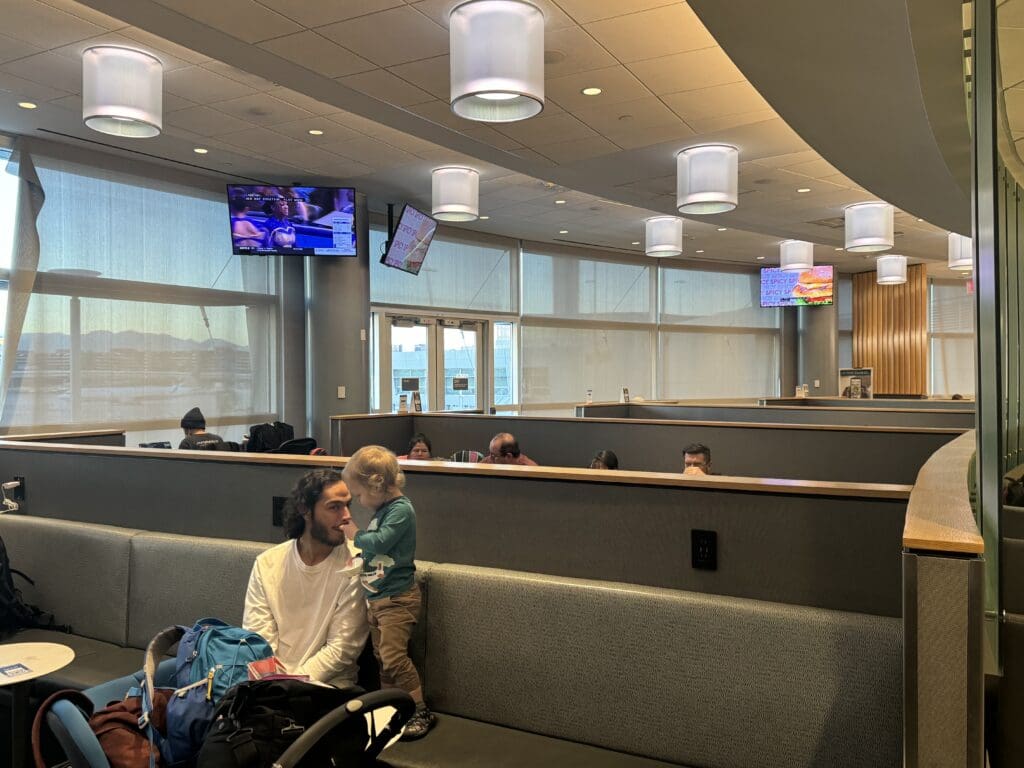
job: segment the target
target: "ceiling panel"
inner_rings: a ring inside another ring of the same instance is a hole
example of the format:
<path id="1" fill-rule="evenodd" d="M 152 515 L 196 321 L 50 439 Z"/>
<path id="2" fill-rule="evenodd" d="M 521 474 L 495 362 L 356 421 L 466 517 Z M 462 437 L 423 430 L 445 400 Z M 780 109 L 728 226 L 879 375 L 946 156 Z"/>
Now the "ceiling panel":
<path id="1" fill-rule="evenodd" d="M 254 0 L 189 0 L 157 0 L 160 4 L 245 42 L 252 43 L 301 31 L 300 25 Z"/>
<path id="2" fill-rule="evenodd" d="M 699 21 L 689 5 L 681 2 L 600 21 L 585 24 L 584 28 L 592 35 L 621 62 L 633 62 L 715 46 L 715 40 Z"/>
<path id="3" fill-rule="evenodd" d="M 638 99 L 606 106 L 595 104 L 586 108 L 572 109 L 572 114 L 601 134 L 664 126 L 677 126 L 681 119 L 657 97 L 650 96 L 645 98 Z"/>
<path id="4" fill-rule="evenodd" d="M 569 140 L 592 138 L 597 133 L 571 115 L 564 113 L 551 115 L 538 117 L 516 123 L 496 124 L 496 130 L 528 147 L 531 146 Z"/>
<path id="5" fill-rule="evenodd" d="M 106 33 L 54 49 L 53 52 L 75 61 L 80 71 L 80 63 L 83 52 L 88 48 L 99 45 L 116 45 L 135 48 L 141 47 L 139 43 L 124 33 L 131 30 L 126 30 Z M 147 45 L 145 50 L 160 60 L 165 72 L 189 66 L 189 62 L 170 53 Z"/>
<path id="6" fill-rule="evenodd" d="M 218 61 L 209 61 L 199 65 L 209 71 L 240 83 L 256 91 L 266 92 L 276 87 L 275 83 L 258 76 L 251 74 L 232 66 Z"/>
<path id="7" fill-rule="evenodd" d="M 674 124 L 655 126 L 643 128 L 634 128 L 624 124 L 620 129 L 610 130 L 605 133 L 606 138 L 626 150 L 653 146 L 669 142 L 681 142 L 691 140 L 695 135 L 694 131 L 682 121 L 678 121 Z M 667 156 L 666 162 L 671 164 L 671 154 Z"/>
<path id="8" fill-rule="evenodd" d="M 715 47 L 631 63 L 628 68 L 655 94 L 660 95 L 744 81 L 743 75 L 720 47 Z"/>
<path id="9" fill-rule="evenodd" d="M 386 67 L 441 55 L 448 53 L 448 34 L 445 29 L 407 5 L 316 28 L 319 33 L 379 66 Z"/>
<path id="10" fill-rule="evenodd" d="M 165 73 L 164 82 L 165 91 L 188 99 L 196 103 L 205 104 L 251 95 L 255 92 L 252 88 L 197 66 L 191 66 Z"/>
<path id="11" fill-rule="evenodd" d="M 250 128 L 241 131 L 225 134 L 218 137 L 220 141 L 246 151 L 267 154 L 294 148 L 296 144 L 295 140 L 287 136 L 262 128 Z"/>
<path id="12" fill-rule="evenodd" d="M 78 92 L 82 84 L 82 66 L 80 60 L 76 61 L 52 52 L 45 52 L 3 64 L 0 70 L 37 83 L 70 93 Z"/>
<path id="13" fill-rule="evenodd" d="M 697 133 L 709 134 L 745 125 L 766 121 L 779 120 L 778 116 L 771 108 L 717 117 L 694 119 L 687 122 Z"/>
<path id="14" fill-rule="evenodd" d="M 258 46 L 288 60 L 301 65 L 327 77 L 335 78 L 375 69 L 375 65 L 336 43 L 310 30 L 261 42 Z"/>
<path id="15" fill-rule="evenodd" d="M 376 12 L 403 5 L 403 0 L 348 0 L 328 2 L 324 0 L 260 0 L 260 2 L 305 27 L 316 27 Z"/>
<path id="16" fill-rule="evenodd" d="M 311 116 L 309 112 L 268 95 L 260 93 L 215 103 L 217 110 L 255 125 L 267 127 L 282 123 L 303 119 Z"/>
<path id="17" fill-rule="evenodd" d="M 40 52 L 41 48 L 0 33 L 0 63 L 17 59 Z"/>
<path id="18" fill-rule="evenodd" d="M 190 108 L 174 111 L 165 115 L 164 120 L 165 125 L 171 125 L 204 136 L 217 136 L 241 131 L 253 126 L 245 120 L 234 117 L 206 106 L 196 106 Z"/>
<path id="19" fill-rule="evenodd" d="M 434 96 L 384 69 L 377 69 L 370 71 L 341 78 L 338 80 L 345 85 L 363 93 L 397 106 L 404 107 L 436 101 Z"/>
<path id="20" fill-rule="evenodd" d="M 411 2 L 411 6 L 447 30 L 450 13 L 453 8 L 465 0 L 420 0 L 416 2 Z M 541 9 L 545 17 L 545 30 L 551 30 L 574 25 L 573 21 L 553 0 L 530 0 Z"/>
<path id="21" fill-rule="evenodd" d="M 46 50 L 110 31 L 101 26 L 34 0 L 4 0 L 2 34 Z"/>
<path id="22" fill-rule="evenodd" d="M 444 55 L 392 67 L 389 71 L 429 93 L 435 98 L 444 101 L 448 101 L 450 97 L 450 62 L 449 55 Z"/>
<path id="23" fill-rule="evenodd" d="M 119 30 L 119 33 L 137 42 L 158 53 L 168 53 L 178 59 L 194 64 L 210 61 L 210 57 L 160 37 L 149 32 L 135 27 L 127 27 Z"/>
<path id="24" fill-rule="evenodd" d="M 613 66 L 619 62 L 588 33 L 579 27 L 571 26 L 558 29 L 547 29 L 545 36 L 545 78 L 549 80 L 563 76 L 585 71 Z"/>
<path id="25" fill-rule="evenodd" d="M 684 120 L 703 119 L 771 108 L 766 102 L 748 82 L 738 82 L 719 86 L 663 95 L 661 100 Z"/>
<path id="26" fill-rule="evenodd" d="M 40 103 L 58 99 L 68 96 L 68 92 L 37 83 L 0 70 L 0 91 L 5 90 L 11 92 L 19 100 L 25 100 Z"/>
<path id="27" fill-rule="evenodd" d="M 306 95 L 282 86 L 279 86 L 269 91 L 268 95 L 297 107 L 313 115 L 326 115 L 337 111 L 336 107 L 332 105 L 326 104 Z"/>
<path id="28" fill-rule="evenodd" d="M 619 147 L 604 137 L 593 137 L 586 139 L 560 142 L 541 146 L 537 148 L 540 153 L 554 162 L 560 164 L 570 164 L 619 151 Z"/>
<path id="29" fill-rule="evenodd" d="M 108 30 L 115 30 L 127 26 L 118 19 L 102 13 L 72 0 L 39 0 L 44 4 L 57 10 L 67 13 Z"/>
<path id="30" fill-rule="evenodd" d="M 331 151 L 346 157 L 351 160 L 357 161 L 376 168 L 388 168 L 418 162 L 418 158 L 401 150 L 382 142 L 366 136 L 356 136 L 331 145 Z"/>
<path id="31" fill-rule="evenodd" d="M 673 4 L 679 0 L 635 0 L 625 3 L 620 0 L 557 0 L 562 9 L 567 13 L 579 24 L 585 24 L 590 22 L 624 15 L 635 12 Z"/>
<path id="32" fill-rule="evenodd" d="M 602 107 L 633 100 L 652 94 L 625 66 L 617 66 L 582 72 L 548 80 L 545 85 L 545 97 L 555 102 L 564 109 L 571 111 L 578 108 Z M 600 87 L 603 91 L 595 96 L 582 95 L 582 89 L 590 87 Z"/>

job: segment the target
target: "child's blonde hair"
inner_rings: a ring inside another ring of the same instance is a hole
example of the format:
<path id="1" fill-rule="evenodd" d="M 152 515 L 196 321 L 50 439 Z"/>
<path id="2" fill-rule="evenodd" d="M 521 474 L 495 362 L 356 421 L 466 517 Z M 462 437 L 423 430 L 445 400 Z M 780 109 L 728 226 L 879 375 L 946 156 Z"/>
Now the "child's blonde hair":
<path id="1" fill-rule="evenodd" d="M 372 493 L 378 494 L 386 492 L 390 488 L 404 489 L 405 478 L 394 453 L 382 446 L 370 445 L 358 449 L 349 459 L 343 470 L 343 479 L 356 481 Z"/>

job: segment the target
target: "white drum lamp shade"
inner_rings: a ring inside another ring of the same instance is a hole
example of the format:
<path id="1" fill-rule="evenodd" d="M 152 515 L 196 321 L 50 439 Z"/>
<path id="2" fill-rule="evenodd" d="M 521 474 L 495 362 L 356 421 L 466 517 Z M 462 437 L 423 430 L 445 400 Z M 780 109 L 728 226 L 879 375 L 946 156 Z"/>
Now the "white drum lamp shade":
<path id="1" fill-rule="evenodd" d="M 672 257 L 680 255 L 683 249 L 683 221 L 680 217 L 668 216 L 650 217 L 645 220 L 645 252 L 648 256 L 657 257 Z"/>
<path id="2" fill-rule="evenodd" d="M 162 128 L 162 90 L 163 68 L 159 59 L 143 51 L 117 46 L 96 46 L 83 51 L 83 119 L 87 127 L 102 133 L 121 137 L 146 138 L 158 136 Z"/>
<path id="3" fill-rule="evenodd" d="M 892 248 L 894 243 L 894 208 L 885 202 L 871 202 L 848 206 L 845 210 L 845 250 L 852 252 L 868 253 L 882 251 Z"/>
<path id="4" fill-rule="evenodd" d="M 813 254 L 813 243 L 795 240 L 788 240 L 780 243 L 780 269 L 784 271 L 803 271 L 814 267 Z"/>
<path id="5" fill-rule="evenodd" d="M 476 220 L 479 214 L 479 174 L 475 169 L 464 167 L 449 166 L 434 169 L 432 173 L 432 216 L 440 221 L 465 222 Z"/>
<path id="6" fill-rule="evenodd" d="M 735 146 L 715 144 L 690 147 L 677 153 L 677 207 L 680 213 L 702 215 L 721 213 L 736 209 L 738 202 L 738 150 Z"/>
<path id="7" fill-rule="evenodd" d="M 907 257 L 899 255 L 886 255 L 878 258 L 876 265 L 876 276 L 878 285 L 890 285 L 903 284 L 907 282 Z"/>
<path id="8" fill-rule="evenodd" d="M 959 271 L 971 271 L 973 268 L 973 254 L 972 239 L 952 232 L 948 236 L 948 265 L 949 269 Z"/>
<path id="9" fill-rule="evenodd" d="M 471 0 L 454 7 L 449 18 L 450 42 L 450 93 L 451 107 L 455 114 L 466 119 L 484 122 L 510 122 L 531 118 L 542 111 L 544 103 L 544 16 L 540 9 L 526 0 Z"/>

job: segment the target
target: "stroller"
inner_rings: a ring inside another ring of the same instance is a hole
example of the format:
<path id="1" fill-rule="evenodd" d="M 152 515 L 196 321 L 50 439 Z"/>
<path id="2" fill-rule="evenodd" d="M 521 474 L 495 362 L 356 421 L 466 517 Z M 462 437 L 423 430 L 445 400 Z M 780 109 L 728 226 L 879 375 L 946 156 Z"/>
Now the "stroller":
<path id="1" fill-rule="evenodd" d="M 373 766 L 379 753 L 396 737 L 415 710 L 415 704 L 407 693 L 394 689 L 366 693 L 354 688 L 349 699 L 308 726 L 273 762 L 275 768 L 321 768 L 303 759 L 312 750 L 316 753 L 336 739 L 345 746 L 346 763 L 335 763 L 340 768 L 351 766 Z M 110 768 L 110 764 L 90 726 L 85 712 L 71 700 L 63 699 L 54 703 L 45 716 L 47 726 L 53 734 L 65 757 L 62 768 Z M 122 698 L 129 690 L 142 684 L 144 672 L 134 674 L 82 691 L 86 698 L 98 709 Z M 160 664 L 155 677 L 157 687 L 173 680 L 175 660 L 171 659 Z M 363 719 L 366 738 L 352 741 L 352 732 L 360 732 L 359 718 Z M 378 718 L 386 717 L 386 707 L 395 710 L 380 729 L 377 725 Z M 253 768 L 261 765 L 256 761 Z"/>

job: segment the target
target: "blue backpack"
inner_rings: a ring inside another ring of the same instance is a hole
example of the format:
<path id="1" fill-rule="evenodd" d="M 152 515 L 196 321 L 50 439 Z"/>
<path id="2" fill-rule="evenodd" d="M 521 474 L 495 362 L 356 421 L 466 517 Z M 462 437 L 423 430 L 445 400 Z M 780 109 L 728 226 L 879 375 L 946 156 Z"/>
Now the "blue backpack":
<path id="1" fill-rule="evenodd" d="M 200 619 L 191 629 L 180 625 L 169 627 L 154 637 L 147 648 L 144 666 L 145 680 L 140 692 L 143 713 L 138 724 L 151 741 L 151 767 L 155 762 L 154 745 L 158 748 L 165 766 L 176 766 L 193 760 L 200 750 L 216 706 L 227 691 L 237 684 L 248 680 L 247 664 L 273 656 L 273 649 L 259 634 L 226 624 L 216 618 Z M 174 690 L 168 700 L 165 733 L 161 734 L 151 721 L 155 674 L 158 665 L 176 642 L 178 646 L 175 665 Z"/>

